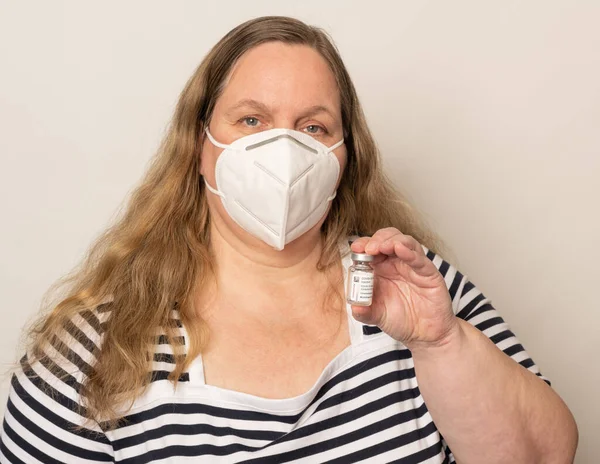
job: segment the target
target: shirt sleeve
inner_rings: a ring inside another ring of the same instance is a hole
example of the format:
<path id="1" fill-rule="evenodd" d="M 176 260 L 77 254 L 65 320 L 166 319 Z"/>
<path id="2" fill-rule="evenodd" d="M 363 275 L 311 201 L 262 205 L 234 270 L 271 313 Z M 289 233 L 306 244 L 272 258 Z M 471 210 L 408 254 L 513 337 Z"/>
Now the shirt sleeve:
<path id="1" fill-rule="evenodd" d="M 490 299 L 486 298 L 469 279 L 438 255 L 424 247 L 423 247 L 428 257 L 438 269 L 444 278 L 452 300 L 452 306 L 456 316 L 470 323 L 488 337 L 498 348 L 515 361 L 550 385 L 551 383 L 542 373 L 499 313 L 493 306 Z"/>
<path id="2" fill-rule="evenodd" d="M 100 320 L 92 311 L 76 316 L 59 338 L 70 347 L 69 355 L 65 358 L 50 346 L 46 352 L 47 358 L 30 364 L 27 354 L 21 360 L 21 366 L 12 377 L 10 391 L 0 437 L 0 463 L 79 463 L 84 464 L 114 462 L 114 455 L 111 443 L 96 422 L 87 419 L 85 409 L 82 405 L 80 393 L 82 384 L 94 359 L 94 350 L 99 337 Z"/>

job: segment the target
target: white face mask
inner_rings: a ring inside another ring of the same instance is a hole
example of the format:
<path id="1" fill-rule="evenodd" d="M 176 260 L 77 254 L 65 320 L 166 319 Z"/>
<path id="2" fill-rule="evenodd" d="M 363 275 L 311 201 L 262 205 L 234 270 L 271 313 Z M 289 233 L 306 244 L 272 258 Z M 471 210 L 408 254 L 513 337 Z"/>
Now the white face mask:
<path id="1" fill-rule="evenodd" d="M 245 230 L 278 250 L 282 250 L 285 245 L 297 238 L 316 225 L 325 213 L 330 202 L 335 196 L 335 191 L 340 169 L 340 164 L 332 151 L 343 144 L 343 139 L 329 148 L 305 133 L 288 129 L 271 129 L 240 138 L 229 145 L 218 143 L 206 129 L 206 133 L 210 141 L 216 146 L 224 149 L 217 160 L 215 170 L 216 188 L 211 187 L 205 180 L 208 189 L 213 193 L 220 196 L 225 209 L 233 220 Z"/>

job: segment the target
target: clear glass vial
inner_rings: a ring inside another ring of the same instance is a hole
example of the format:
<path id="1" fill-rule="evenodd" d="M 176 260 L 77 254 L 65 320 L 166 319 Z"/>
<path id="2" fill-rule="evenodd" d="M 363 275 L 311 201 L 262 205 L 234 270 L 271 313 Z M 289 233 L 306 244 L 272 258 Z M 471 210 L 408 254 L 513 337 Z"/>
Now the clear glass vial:
<path id="1" fill-rule="evenodd" d="M 353 263 L 348 269 L 347 292 L 347 303 L 358 306 L 370 306 L 372 302 L 374 275 L 374 271 L 370 264 L 374 260 L 374 256 L 366 254 L 355 253 L 351 253 L 351 258 Z"/>

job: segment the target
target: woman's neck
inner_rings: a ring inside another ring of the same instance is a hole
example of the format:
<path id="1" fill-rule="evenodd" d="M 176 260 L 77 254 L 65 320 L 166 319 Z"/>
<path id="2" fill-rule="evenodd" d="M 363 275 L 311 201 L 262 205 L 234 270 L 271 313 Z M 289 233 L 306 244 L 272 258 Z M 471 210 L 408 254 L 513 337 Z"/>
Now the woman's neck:
<path id="1" fill-rule="evenodd" d="M 320 308 L 324 298 L 331 286 L 331 278 L 335 272 L 340 273 L 340 269 L 330 269 L 323 272 L 316 270 L 322 251 L 322 240 L 319 230 L 310 231 L 280 251 L 275 250 L 263 244 L 256 246 L 256 242 L 246 243 L 234 236 L 219 231 L 219 227 L 211 225 L 211 251 L 214 258 L 214 277 L 204 287 L 202 292 L 204 297 L 211 295 L 204 306 L 219 308 L 255 319 L 261 319 L 273 324 L 287 324 L 305 317 L 312 317 Z"/>

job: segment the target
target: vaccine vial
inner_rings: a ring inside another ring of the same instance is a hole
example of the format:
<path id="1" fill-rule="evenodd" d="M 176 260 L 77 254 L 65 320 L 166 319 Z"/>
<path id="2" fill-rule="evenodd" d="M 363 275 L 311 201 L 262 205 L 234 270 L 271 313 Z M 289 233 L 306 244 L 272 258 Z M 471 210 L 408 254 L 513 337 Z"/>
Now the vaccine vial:
<path id="1" fill-rule="evenodd" d="M 347 293 L 347 303 L 358 306 L 370 306 L 372 302 L 374 275 L 374 271 L 370 264 L 374 260 L 374 256 L 366 254 L 355 253 L 351 253 L 351 258 L 353 263 L 348 270 Z"/>

